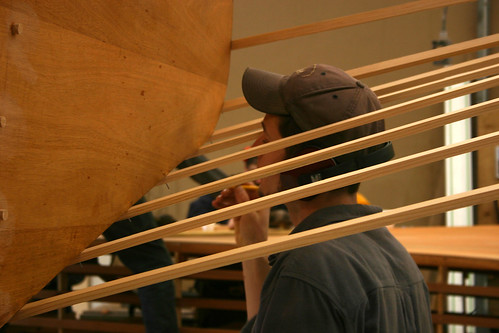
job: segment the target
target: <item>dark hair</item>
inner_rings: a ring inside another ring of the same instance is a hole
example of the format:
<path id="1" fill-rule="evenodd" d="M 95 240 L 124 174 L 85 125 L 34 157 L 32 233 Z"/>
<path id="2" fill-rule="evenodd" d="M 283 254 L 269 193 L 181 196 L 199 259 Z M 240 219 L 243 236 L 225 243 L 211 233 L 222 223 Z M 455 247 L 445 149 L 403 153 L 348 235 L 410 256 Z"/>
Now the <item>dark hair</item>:
<path id="1" fill-rule="evenodd" d="M 289 147 L 285 148 L 285 155 L 286 159 L 296 157 L 298 153 L 303 151 L 310 147 L 316 147 L 323 148 L 331 146 L 324 143 L 333 141 L 330 139 L 334 134 L 328 136 L 308 141 Z M 279 131 L 282 137 L 286 137 L 294 135 L 303 132 L 292 118 L 284 116 L 280 116 Z M 358 192 L 361 183 L 357 183 L 351 185 L 333 190 L 334 191 L 346 191 L 350 194 L 354 194 Z"/>
<path id="2" fill-rule="evenodd" d="M 244 160 L 244 161 L 246 168 L 248 168 L 252 165 L 256 164 L 257 162 L 257 157 L 255 156 L 256 157 L 252 157 Z"/>
<path id="3" fill-rule="evenodd" d="M 176 219 L 172 216 L 168 214 L 164 214 L 164 215 L 159 216 L 156 220 L 158 226 L 162 226 L 167 225 L 171 223 L 176 222 Z"/>

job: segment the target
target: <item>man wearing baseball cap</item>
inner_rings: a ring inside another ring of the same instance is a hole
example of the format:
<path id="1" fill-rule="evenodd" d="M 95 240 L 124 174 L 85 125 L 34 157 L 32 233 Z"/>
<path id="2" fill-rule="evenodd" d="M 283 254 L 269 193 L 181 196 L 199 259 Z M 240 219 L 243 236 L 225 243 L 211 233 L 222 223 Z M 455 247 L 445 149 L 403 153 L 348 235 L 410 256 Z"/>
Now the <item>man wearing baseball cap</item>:
<path id="1" fill-rule="evenodd" d="M 373 230 L 272 255 L 268 258 L 259 258 L 243 262 L 248 320 L 242 332 L 430 332 L 432 328 L 428 289 L 417 266 L 402 245 L 384 228 Z M 381 108 L 378 99 L 369 88 L 340 69 L 327 65 L 316 64 L 297 71 L 287 76 L 255 69 L 247 69 L 243 77 L 242 86 L 245 98 L 252 107 L 266 114 L 262 123 L 263 133 L 254 144 L 263 144 L 285 137 L 367 113 Z M 349 186 L 286 204 L 296 233 L 346 220 L 381 212 L 381 207 L 357 204 L 356 196 L 359 184 Z M 381 163 L 393 157 L 392 144 L 388 142 L 311 165 L 264 178 L 260 182 L 260 193 L 265 195 Z M 316 150 L 331 146 L 383 131 L 385 122 L 377 121 L 284 149 L 258 156 L 258 167 L 264 166 Z M 267 240 L 268 209 L 244 215 L 236 219 L 236 241 L 239 247 Z M 255 194 L 246 192 L 242 187 L 222 191 L 213 204 L 219 208 L 253 199 Z"/>

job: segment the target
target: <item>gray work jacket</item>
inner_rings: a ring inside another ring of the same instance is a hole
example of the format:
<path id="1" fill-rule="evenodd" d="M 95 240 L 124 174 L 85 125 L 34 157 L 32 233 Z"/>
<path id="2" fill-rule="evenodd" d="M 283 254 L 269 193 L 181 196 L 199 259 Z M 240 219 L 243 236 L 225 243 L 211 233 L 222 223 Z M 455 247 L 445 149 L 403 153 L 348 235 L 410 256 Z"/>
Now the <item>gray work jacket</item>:
<path id="1" fill-rule="evenodd" d="M 245 325 L 241 332 L 267 332 L 271 333 L 286 332 L 356 332 L 419 332 L 424 333 L 433 332 L 428 290 L 421 273 L 414 261 L 403 246 L 396 240 L 385 227 L 370 231 L 324 242 L 276 254 L 269 257 L 269 262 L 272 267 L 262 289 L 259 313 Z M 361 205 L 343 205 L 329 207 L 315 212 L 300 223 L 291 233 L 295 233 L 379 212 L 380 207 Z"/>

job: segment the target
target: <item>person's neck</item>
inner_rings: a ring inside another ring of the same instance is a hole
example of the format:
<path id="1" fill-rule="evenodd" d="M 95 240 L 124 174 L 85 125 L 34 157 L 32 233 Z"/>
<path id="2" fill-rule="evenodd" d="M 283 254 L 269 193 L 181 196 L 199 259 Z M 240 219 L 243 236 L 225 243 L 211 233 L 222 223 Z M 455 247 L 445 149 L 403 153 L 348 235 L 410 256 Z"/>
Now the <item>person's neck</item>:
<path id="1" fill-rule="evenodd" d="M 320 209 L 333 206 L 340 205 L 357 204 L 356 194 L 351 194 L 344 192 L 340 193 L 324 193 L 317 196 L 311 200 L 307 201 L 303 200 L 299 200 L 288 203 L 286 205 L 288 209 L 290 218 L 294 226 L 296 226 L 301 223 L 304 219 L 316 211 Z"/>

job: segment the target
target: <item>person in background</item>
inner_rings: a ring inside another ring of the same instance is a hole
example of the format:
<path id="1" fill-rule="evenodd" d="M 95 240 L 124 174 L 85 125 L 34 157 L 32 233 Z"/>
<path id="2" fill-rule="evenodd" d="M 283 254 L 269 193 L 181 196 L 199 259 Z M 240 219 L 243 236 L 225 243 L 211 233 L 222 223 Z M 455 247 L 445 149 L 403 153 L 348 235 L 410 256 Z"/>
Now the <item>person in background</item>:
<path id="1" fill-rule="evenodd" d="M 212 206 L 212 202 L 220 192 L 216 192 L 201 196 L 190 203 L 188 209 L 187 218 L 196 216 L 210 212 L 216 209 Z M 191 176 L 191 179 L 202 185 L 225 178 L 228 176 L 220 169 L 217 168 L 207 171 Z M 177 168 L 181 169 L 199 164 L 209 160 L 203 155 L 199 155 L 188 159 L 180 163 Z M 219 224 L 226 225 L 228 220 L 218 222 Z"/>
<path id="2" fill-rule="evenodd" d="M 405 248 L 384 227 L 345 237 L 242 262 L 244 279 L 248 321 L 241 332 L 419 332 L 424 333 L 433 331 L 428 289 L 420 271 Z M 251 68 L 246 70 L 242 82 L 244 96 L 252 107 L 266 114 L 262 122 L 263 134 L 255 141 L 256 146 L 380 109 L 380 103 L 375 95 L 367 86 L 336 67 L 316 64 L 297 71 L 287 76 Z M 294 227 L 292 234 L 380 212 L 380 207 L 357 204 L 358 183 L 285 204 Z M 393 157 L 393 147 L 388 142 L 311 165 L 261 179 L 260 193 L 267 195 L 386 161 Z M 385 130 L 383 121 L 377 121 L 284 149 L 258 156 L 258 168 L 312 151 L 332 146 Z M 246 214 L 235 219 L 235 238 L 238 246 L 250 245 L 267 240 L 269 209 Z M 214 202 L 215 207 L 222 208 L 258 197 L 239 186 L 221 192 Z"/>
<path id="3" fill-rule="evenodd" d="M 138 289 L 138 295 L 140 299 L 142 315 L 143 320 L 147 333 L 158 333 L 163 332 L 174 333 L 178 332 L 178 326 L 175 302 L 175 288 L 172 280 L 170 280 L 143 287 Z M 171 256 L 162 239 L 158 239 L 146 243 L 122 250 L 116 253 L 123 264 L 135 274 L 167 266 L 173 264 Z M 105 238 L 109 241 L 128 236 L 160 226 L 151 213 L 149 212 L 144 214 L 133 217 L 129 220 L 119 221 L 112 224 L 103 234 Z M 142 197 L 136 204 L 145 202 Z"/>
<path id="4" fill-rule="evenodd" d="M 147 333 L 178 333 L 178 325 L 175 304 L 175 288 L 172 280 L 146 286 L 138 289 L 142 318 Z M 166 248 L 163 240 L 160 239 L 122 250 L 116 253 L 121 262 L 135 274 L 167 266 L 173 263 L 170 253 Z M 116 221 L 102 233 L 108 242 L 160 226 L 154 216 L 149 212 L 144 214 L 133 217 L 128 220 Z M 70 288 L 74 285 L 83 281 L 84 276 L 80 275 L 69 275 L 69 279 L 68 284 Z M 57 282 L 55 278 L 44 288 L 49 289 L 57 289 Z M 163 223 L 172 223 L 172 218 L 164 216 L 162 220 Z M 83 263 L 87 263 L 98 264 L 97 257 Z M 143 197 L 136 204 L 145 202 Z M 101 278 L 106 280 L 106 276 Z"/>

